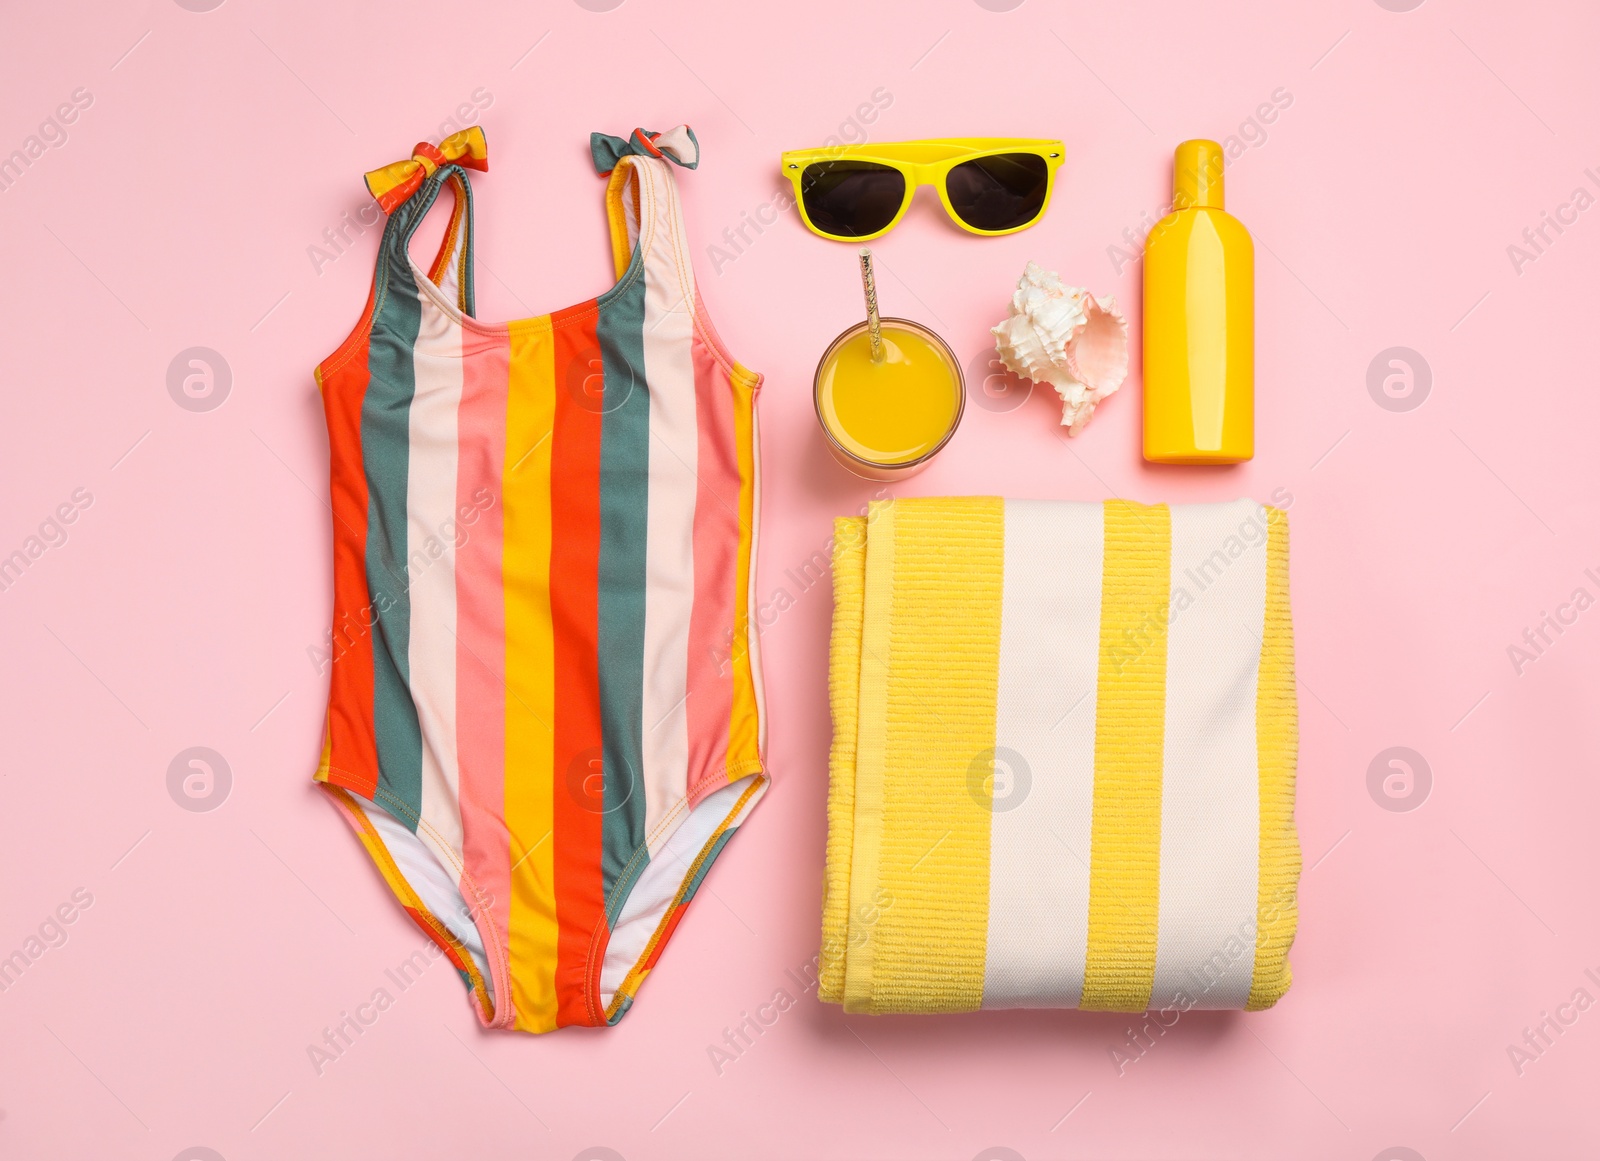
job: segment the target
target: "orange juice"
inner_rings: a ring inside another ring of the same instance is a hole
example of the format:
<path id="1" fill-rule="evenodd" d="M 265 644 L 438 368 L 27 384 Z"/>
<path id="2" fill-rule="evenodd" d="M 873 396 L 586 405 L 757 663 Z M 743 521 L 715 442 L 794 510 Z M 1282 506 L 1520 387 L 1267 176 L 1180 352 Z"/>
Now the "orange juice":
<path id="1" fill-rule="evenodd" d="M 870 336 L 866 323 L 857 324 L 834 341 L 819 364 L 815 381 L 816 410 L 835 456 L 854 473 L 873 479 L 901 478 L 923 466 L 951 437 L 963 411 L 964 393 L 960 368 L 948 346 L 936 335 L 920 325 L 902 319 L 883 319 L 881 329 L 884 357 L 880 363 L 872 361 Z"/>

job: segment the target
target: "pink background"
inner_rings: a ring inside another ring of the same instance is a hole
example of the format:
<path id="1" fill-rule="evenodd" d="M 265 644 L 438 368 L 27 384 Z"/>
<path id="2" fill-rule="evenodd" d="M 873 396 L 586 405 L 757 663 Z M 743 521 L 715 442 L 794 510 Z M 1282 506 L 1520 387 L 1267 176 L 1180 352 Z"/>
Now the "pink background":
<path id="1" fill-rule="evenodd" d="M 80 487 L 93 501 L 1 599 L 0 956 L 20 947 L 79 888 L 94 900 L 0 997 L 0 1156 L 169 1159 L 198 1144 L 226 1157 L 851 1158 L 1304 1158 L 1594 1156 L 1600 1009 L 1585 1014 L 1519 1075 L 1506 1049 L 1600 971 L 1595 706 L 1600 611 L 1587 612 L 1519 675 L 1506 649 L 1581 586 L 1600 597 L 1593 356 L 1600 212 L 1584 212 L 1518 273 L 1506 248 L 1583 188 L 1600 194 L 1596 8 L 1433 0 L 1402 14 L 1368 0 L 1303 5 L 890 3 L 723 4 L 630 0 L 605 13 L 570 2 L 439 5 L 232 1 L 204 14 L 153 1 L 11 6 L 0 86 L 0 157 L 83 87 L 94 100 L 0 198 L 6 388 L 0 395 L 0 556 L 19 548 Z M 859 309 L 853 252 L 806 234 L 791 210 L 716 270 L 707 248 L 774 197 L 780 150 L 824 143 L 880 88 L 893 100 L 866 132 L 877 141 L 959 134 L 1062 136 L 1069 154 L 1048 219 L 1020 236 L 980 241 L 952 228 L 927 194 L 878 250 L 884 311 L 926 321 L 974 359 L 1028 257 L 1139 310 L 1139 266 L 1116 267 L 1107 249 L 1167 202 L 1171 147 L 1187 136 L 1254 138 L 1228 172 L 1229 206 L 1258 238 L 1258 458 L 1233 470 L 1152 469 L 1138 457 L 1139 375 L 1069 444 L 1044 394 L 1007 413 L 974 405 L 942 458 L 897 493 L 1187 501 L 1292 493 L 1293 582 L 1302 712 L 1299 824 L 1306 860 L 1293 990 L 1268 1014 L 1191 1014 L 1119 1075 L 1128 1018 L 1066 1012 L 848 1019 L 792 979 L 816 952 L 824 827 L 828 586 L 793 577 L 872 491 L 828 460 L 808 399 L 815 357 Z M 607 286 L 609 253 L 586 134 L 692 123 L 706 160 L 681 180 L 705 298 L 735 354 L 766 374 L 760 591 L 775 787 L 716 869 L 630 1014 L 615 1030 L 534 1037 L 480 1033 L 458 978 L 436 965 L 319 1077 L 306 1050 L 420 944 L 349 833 L 311 785 L 327 684 L 309 657 L 331 616 L 326 440 L 309 371 L 357 319 L 371 274 L 376 229 L 319 272 L 307 249 L 365 201 L 361 171 L 402 157 L 479 89 L 494 169 L 478 181 L 481 314 L 497 320 L 569 304 Z M 234 782 L 220 810 L 181 810 L 166 788 L 168 762 L 192 745 L 223 754 Z M 221 352 L 233 389 L 215 411 L 180 409 L 165 387 L 169 362 L 191 345 Z M 1386 811 L 1368 791 L 1368 763 L 1391 745 L 1424 755 L 1434 784 L 1419 810 Z M 1417 410 L 1387 411 L 1367 391 L 1368 365 L 1396 345 L 1431 367 L 1432 392 Z M 782 988 L 798 1001 L 720 1076 L 707 1049 Z M 1248 123 L 1280 87 L 1293 99 L 1269 126 Z"/>

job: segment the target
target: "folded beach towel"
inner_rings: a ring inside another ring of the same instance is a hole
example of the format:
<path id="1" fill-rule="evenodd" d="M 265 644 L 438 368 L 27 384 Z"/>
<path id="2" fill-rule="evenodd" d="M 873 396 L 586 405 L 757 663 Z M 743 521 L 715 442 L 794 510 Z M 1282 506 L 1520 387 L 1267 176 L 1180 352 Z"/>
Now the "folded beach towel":
<path id="1" fill-rule="evenodd" d="M 877 501 L 866 516 L 836 521 L 830 691 L 834 729 L 819 995 L 854 1012 L 943 1012 L 1017 1006 L 1107 1010 L 1268 1008 L 1288 990 L 1300 857 L 1293 817 L 1297 724 L 1288 593 L 1286 512 L 1247 501 L 1170 507 L 1111 501 L 1101 504 L 969 498 Z"/>

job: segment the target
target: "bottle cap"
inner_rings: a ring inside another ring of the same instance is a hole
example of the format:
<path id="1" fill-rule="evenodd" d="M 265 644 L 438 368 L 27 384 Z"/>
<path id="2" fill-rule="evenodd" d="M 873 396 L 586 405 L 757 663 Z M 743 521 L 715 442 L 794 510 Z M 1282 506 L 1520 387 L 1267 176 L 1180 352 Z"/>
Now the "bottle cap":
<path id="1" fill-rule="evenodd" d="M 1224 208 L 1224 174 L 1225 160 L 1222 148 L 1217 142 L 1204 139 L 1193 139 L 1181 143 L 1175 150 L 1173 186 L 1174 191 L 1173 206 L 1175 210 L 1197 207 Z"/>

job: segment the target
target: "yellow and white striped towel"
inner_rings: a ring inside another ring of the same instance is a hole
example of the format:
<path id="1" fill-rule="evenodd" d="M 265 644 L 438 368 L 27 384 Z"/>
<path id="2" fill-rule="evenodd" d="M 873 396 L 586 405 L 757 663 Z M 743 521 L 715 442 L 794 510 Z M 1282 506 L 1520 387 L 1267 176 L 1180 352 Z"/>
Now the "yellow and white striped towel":
<path id="1" fill-rule="evenodd" d="M 833 720 L 820 996 L 856 1012 L 941 1012 L 1014 1007 L 1072 1007 L 1105 1010 L 1268 1008 L 1288 990 L 1300 857 L 1293 816 L 1297 723 L 1288 586 L 1286 513 L 1248 501 L 1171 507 L 972 498 L 882 500 L 864 517 L 836 521 L 830 691 Z"/>

